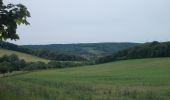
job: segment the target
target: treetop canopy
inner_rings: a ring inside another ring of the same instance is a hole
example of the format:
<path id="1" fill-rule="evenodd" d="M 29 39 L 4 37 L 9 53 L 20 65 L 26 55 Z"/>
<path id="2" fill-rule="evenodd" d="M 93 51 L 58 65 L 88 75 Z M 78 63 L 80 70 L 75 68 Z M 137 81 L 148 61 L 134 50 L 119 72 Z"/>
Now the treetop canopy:
<path id="1" fill-rule="evenodd" d="M 0 0 L 0 39 L 1 41 L 9 39 L 14 40 L 20 39 L 19 38 L 19 37 L 17 33 L 16 32 L 17 26 L 21 24 L 29 25 L 29 22 L 27 20 L 28 17 L 30 17 L 30 14 L 26 7 L 22 4 L 10 4 L 4 5 L 3 0 Z"/>

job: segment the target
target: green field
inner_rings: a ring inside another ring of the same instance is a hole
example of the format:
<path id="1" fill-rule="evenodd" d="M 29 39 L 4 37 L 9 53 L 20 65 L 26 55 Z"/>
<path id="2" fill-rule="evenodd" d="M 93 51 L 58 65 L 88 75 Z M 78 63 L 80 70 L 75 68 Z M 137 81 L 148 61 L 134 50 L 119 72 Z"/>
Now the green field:
<path id="1" fill-rule="evenodd" d="M 128 60 L 98 65 L 64 69 L 48 70 L 32 72 L 14 76 L 6 77 L 0 79 L 0 100 L 170 100 L 170 58 L 155 58 L 153 59 L 148 59 Z"/>
<path id="2" fill-rule="evenodd" d="M 27 54 L 15 51 L 8 50 L 2 49 L 0 49 L 0 56 L 8 55 L 15 54 L 21 59 L 23 59 L 27 62 L 34 62 L 41 61 L 46 63 L 49 62 L 48 60 L 34 56 Z"/>

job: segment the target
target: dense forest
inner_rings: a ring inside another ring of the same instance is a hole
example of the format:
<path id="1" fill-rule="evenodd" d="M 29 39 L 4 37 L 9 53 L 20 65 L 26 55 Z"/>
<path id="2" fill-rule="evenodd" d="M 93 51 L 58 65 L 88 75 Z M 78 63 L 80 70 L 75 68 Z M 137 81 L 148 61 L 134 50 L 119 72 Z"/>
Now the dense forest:
<path id="1" fill-rule="evenodd" d="M 96 63 L 103 63 L 115 61 L 119 60 L 132 59 L 148 58 L 163 57 L 170 57 L 170 42 L 160 42 L 154 41 L 154 42 L 142 44 L 137 46 L 132 47 L 122 50 L 121 50 L 117 52 L 112 54 L 113 55 L 107 55 L 109 56 L 102 57 L 96 60 Z"/>
<path id="2" fill-rule="evenodd" d="M 0 48 L 16 51 L 29 54 L 43 58 L 51 60 L 64 61 L 76 61 L 93 60 L 99 58 L 97 57 L 102 57 L 108 55 L 109 55 L 120 50 L 125 49 L 129 47 L 133 47 L 134 46 L 139 45 L 139 43 L 95 43 L 77 44 L 61 44 L 43 45 L 26 45 L 20 46 L 7 42 L 0 42 Z"/>
<path id="3" fill-rule="evenodd" d="M 88 60 L 80 56 L 75 54 L 61 53 L 60 53 L 56 51 L 56 52 L 48 50 L 34 50 L 34 51 L 33 55 L 43 58 L 51 60 L 64 61 L 84 61 Z"/>
<path id="4" fill-rule="evenodd" d="M 100 57 L 111 54 L 114 52 L 116 52 L 123 49 L 134 46 L 139 45 L 139 43 L 83 43 L 79 44 L 59 44 L 43 45 L 23 45 L 23 47 L 24 47 L 35 50 L 45 50 L 52 51 L 57 52 L 55 51 L 62 53 L 71 54 L 75 55 L 75 54 L 90 60 L 94 59 L 98 57 Z"/>

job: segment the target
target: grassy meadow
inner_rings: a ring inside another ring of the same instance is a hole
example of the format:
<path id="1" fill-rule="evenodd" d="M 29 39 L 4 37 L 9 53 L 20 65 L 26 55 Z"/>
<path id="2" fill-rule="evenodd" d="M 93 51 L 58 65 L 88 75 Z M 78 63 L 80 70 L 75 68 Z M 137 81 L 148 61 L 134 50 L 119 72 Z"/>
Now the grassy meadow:
<path id="1" fill-rule="evenodd" d="M 153 59 L 147 58 L 149 59 L 139 59 L 119 61 L 115 62 L 97 65 L 80 67 L 63 69 L 49 70 L 38 71 L 12 76 L 0 78 L 0 100 L 170 100 L 170 58 L 151 58 Z"/>
<path id="2" fill-rule="evenodd" d="M 23 59 L 27 62 L 35 62 L 39 61 L 47 63 L 50 61 L 48 60 L 34 56 L 27 54 L 15 51 L 8 50 L 2 49 L 0 49 L 0 56 L 8 55 L 15 54 L 21 59 Z"/>

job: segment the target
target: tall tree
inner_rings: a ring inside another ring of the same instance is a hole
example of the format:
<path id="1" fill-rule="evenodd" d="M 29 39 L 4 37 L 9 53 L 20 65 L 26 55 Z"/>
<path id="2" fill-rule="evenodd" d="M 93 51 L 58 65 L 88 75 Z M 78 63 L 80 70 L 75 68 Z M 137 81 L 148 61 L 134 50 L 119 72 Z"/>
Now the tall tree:
<path id="1" fill-rule="evenodd" d="M 17 26 L 21 24 L 29 25 L 29 22 L 27 20 L 28 17 L 30 17 L 30 13 L 29 12 L 25 6 L 21 4 L 10 4 L 4 5 L 3 0 L 0 0 L 0 41 L 6 40 L 8 39 L 15 40 L 19 39 L 19 37 L 17 33 L 16 32 Z"/>

